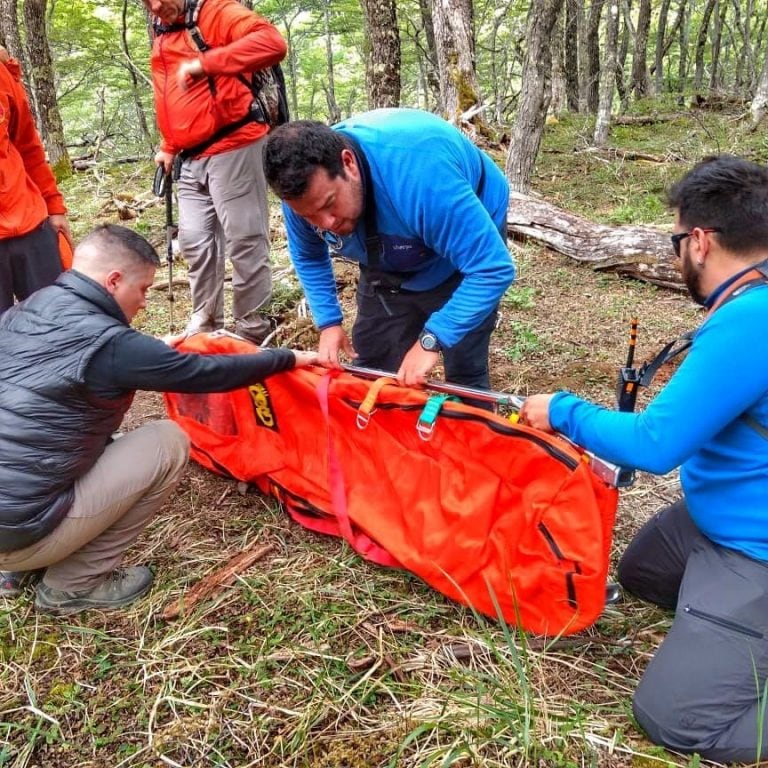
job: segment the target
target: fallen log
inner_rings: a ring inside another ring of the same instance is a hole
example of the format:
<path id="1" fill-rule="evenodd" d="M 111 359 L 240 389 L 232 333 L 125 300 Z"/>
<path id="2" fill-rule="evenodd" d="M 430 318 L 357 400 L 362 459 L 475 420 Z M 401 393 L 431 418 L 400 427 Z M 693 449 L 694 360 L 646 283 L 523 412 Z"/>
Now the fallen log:
<path id="1" fill-rule="evenodd" d="M 611 125 L 627 125 L 642 126 L 649 125 L 681 119 L 690 119 L 690 112 L 673 112 L 675 113 L 640 115 L 616 115 L 611 117 Z"/>
<path id="2" fill-rule="evenodd" d="M 656 155 L 637 151 L 627 150 L 611 147 L 589 147 L 582 150 L 575 151 L 574 154 L 591 154 L 614 160 L 642 161 L 660 164 L 680 161 L 682 158 L 673 154 L 662 155 Z"/>
<path id="3" fill-rule="evenodd" d="M 161 614 L 161 618 L 167 621 L 178 618 L 182 612 L 187 613 L 200 602 L 219 592 L 221 588 L 233 582 L 236 576 L 248 569 L 252 564 L 275 549 L 273 544 L 268 544 L 257 548 L 241 552 L 234 556 L 223 566 L 202 579 L 183 596 L 166 607 Z"/>
<path id="4" fill-rule="evenodd" d="M 512 191 L 507 216 L 508 232 L 514 237 L 534 240 L 577 261 L 588 263 L 596 270 L 609 270 L 670 289 L 684 290 L 684 285 L 676 265 L 676 261 L 668 233 L 648 226 L 630 225 L 613 227 L 588 221 L 543 200 Z"/>

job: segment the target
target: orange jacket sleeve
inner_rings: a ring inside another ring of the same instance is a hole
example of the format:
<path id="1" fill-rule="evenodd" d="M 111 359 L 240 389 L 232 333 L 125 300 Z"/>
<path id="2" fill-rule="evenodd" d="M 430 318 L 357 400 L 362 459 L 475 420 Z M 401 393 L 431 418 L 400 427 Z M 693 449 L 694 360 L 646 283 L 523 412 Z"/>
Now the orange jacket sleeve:
<path id="1" fill-rule="evenodd" d="M 287 54 L 287 46 L 279 31 L 265 19 L 233 0 L 210 8 L 214 12 L 207 21 L 212 31 L 211 40 L 227 40 L 225 44 L 216 46 L 201 54 L 201 60 L 205 73 L 211 75 L 234 75 L 261 70 L 279 63 Z"/>
<path id="2" fill-rule="evenodd" d="M 67 213 L 62 194 L 59 191 L 52 171 L 46 160 L 44 149 L 35 125 L 27 97 L 21 82 L 20 68 L 17 61 L 11 58 L 5 65 L 0 64 L 0 68 L 5 67 L 8 75 L 4 80 L 14 107 L 9 124 L 9 137 L 21 158 L 27 175 L 37 186 L 46 204 L 48 215 Z"/>

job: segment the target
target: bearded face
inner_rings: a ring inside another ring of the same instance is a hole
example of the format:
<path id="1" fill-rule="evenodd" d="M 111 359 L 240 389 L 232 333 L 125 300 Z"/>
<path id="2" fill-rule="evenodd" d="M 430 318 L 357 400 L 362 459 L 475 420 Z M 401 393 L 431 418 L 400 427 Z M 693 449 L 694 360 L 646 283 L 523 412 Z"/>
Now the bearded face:
<path id="1" fill-rule="evenodd" d="M 702 290 L 702 277 L 703 265 L 699 265 L 695 263 L 691 255 L 689 247 L 685 241 L 681 244 L 680 265 L 681 275 L 688 291 L 693 301 L 700 305 L 704 305 L 708 295 Z"/>

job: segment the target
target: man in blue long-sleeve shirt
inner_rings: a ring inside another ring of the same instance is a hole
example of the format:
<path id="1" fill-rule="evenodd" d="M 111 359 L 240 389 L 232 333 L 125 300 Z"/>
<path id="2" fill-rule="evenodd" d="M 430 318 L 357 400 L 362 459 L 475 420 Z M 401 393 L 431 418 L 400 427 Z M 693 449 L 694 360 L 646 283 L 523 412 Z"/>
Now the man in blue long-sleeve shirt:
<path id="1" fill-rule="evenodd" d="M 147 566 L 119 567 L 123 554 L 176 487 L 188 459 L 188 440 L 175 423 L 165 420 L 151 422 L 112 441 L 137 389 L 184 392 L 228 391 L 258 381 L 272 374 L 314 361 L 317 355 L 284 349 L 266 350 L 256 354 L 211 356 L 180 353 L 158 340 L 130 329 L 131 320 L 144 305 L 160 259 L 152 246 L 141 236 L 121 226 L 105 225 L 95 230 L 76 247 L 73 269 L 0 316 L 0 569 L 0 597 L 18 593 L 19 572 L 47 569 L 37 588 L 36 604 L 40 609 L 63 614 L 89 608 L 115 609 L 136 599 L 150 588 L 154 576 Z"/>
<path id="2" fill-rule="evenodd" d="M 423 384 L 442 352 L 447 380 L 469 386 L 488 387 L 488 349 L 500 299 L 515 276 L 515 266 L 506 245 L 506 216 L 509 192 L 505 177 L 491 159 L 448 123 L 429 113 L 406 109 L 384 109 L 359 115 L 330 128 L 320 123 L 299 121 L 282 126 L 271 133 L 265 148 L 265 177 L 283 202 L 290 254 L 320 332 L 319 361 L 326 366 L 339 366 L 341 352 L 364 366 L 397 371 L 400 382 L 410 386 Z M 342 328 L 342 311 L 338 301 L 330 254 L 359 262 L 361 271 L 352 344 Z"/>
<path id="3" fill-rule="evenodd" d="M 679 466 L 683 498 L 654 516 L 636 535 L 619 563 L 619 579 L 630 592 L 676 612 L 672 628 L 644 674 L 634 698 L 635 717 L 654 742 L 718 761 L 754 761 L 768 757 L 768 731 L 760 710 L 768 691 L 768 357 L 765 353 L 768 302 L 768 169 L 728 155 L 702 161 L 669 191 L 669 203 L 676 213 L 674 245 L 690 295 L 709 310 L 682 365 L 658 396 L 639 414 L 612 412 L 564 392 L 527 398 L 520 417 L 535 428 L 559 430 L 577 443 L 616 463 L 661 474 Z"/>

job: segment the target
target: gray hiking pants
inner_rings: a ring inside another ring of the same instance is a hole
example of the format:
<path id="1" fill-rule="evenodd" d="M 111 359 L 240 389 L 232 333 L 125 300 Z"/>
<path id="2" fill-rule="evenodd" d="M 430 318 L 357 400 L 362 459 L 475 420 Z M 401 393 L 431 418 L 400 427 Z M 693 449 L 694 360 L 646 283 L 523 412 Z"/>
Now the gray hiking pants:
<path id="1" fill-rule="evenodd" d="M 270 331 L 269 321 L 259 312 L 271 301 L 272 278 L 269 254 L 269 225 L 267 191 L 262 159 L 264 139 L 244 147 L 208 157 L 184 160 L 178 184 L 179 212 L 179 246 L 188 263 L 192 302 L 192 315 L 187 329 L 210 331 L 222 327 L 223 309 L 224 254 L 228 256 L 233 266 L 233 311 L 236 333 L 257 342 L 261 341 Z"/>
<path id="2" fill-rule="evenodd" d="M 715 544 L 700 533 L 690 518 L 684 500 L 663 509 L 641 529 L 630 544 L 619 563 L 619 580 L 629 592 L 666 608 L 676 609 L 672 628 L 648 666 L 632 701 L 635 717 L 652 741 L 682 753 L 699 753 L 703 758 L 723 762 L 752 762 L 768 756 L 768 731 L 763 724 L 761 754 L 757 756 L 759 704 L 768 694 L 768 564 Z"/>

